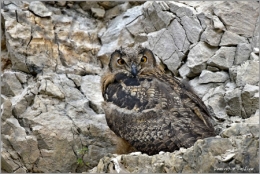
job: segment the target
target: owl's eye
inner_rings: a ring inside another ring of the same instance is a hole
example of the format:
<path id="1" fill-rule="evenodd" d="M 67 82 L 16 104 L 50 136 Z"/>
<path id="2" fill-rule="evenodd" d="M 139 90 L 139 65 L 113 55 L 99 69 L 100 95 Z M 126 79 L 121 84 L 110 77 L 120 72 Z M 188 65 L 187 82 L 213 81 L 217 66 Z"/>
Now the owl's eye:
<path id="1" fill-rule="evenodd" d="M 117 60 L 117 62 L 120 66 L 121 65 L 125 64 L 125 61 L 121 58 Z"/>
<path id="2" fill-rule="evenodd" d="M 147 57 L 143 56 L 141 59 L 142 64 L 143 63 L 147 62 Z"/>

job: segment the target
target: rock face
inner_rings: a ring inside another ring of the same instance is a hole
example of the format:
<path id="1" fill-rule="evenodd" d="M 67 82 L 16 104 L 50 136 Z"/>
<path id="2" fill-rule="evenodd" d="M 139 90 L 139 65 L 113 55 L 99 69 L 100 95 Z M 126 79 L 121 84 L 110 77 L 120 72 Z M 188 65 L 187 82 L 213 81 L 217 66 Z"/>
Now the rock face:
<path id="1" fill-rule="evenodd" d="M 258 133 L 259 125 L 259 37 L 259 1 L 249 2 L 244 1 L 232 2 L 206 2 L 176 1 L 156 2 L 152 1 L 144 2 L 115 2 L 51 1 L 45 2 L 3 1 L 1 12 L 2 16 L 1 31 L 1 61 L 2 65 L 1 80 L 1 132 L 2 137 L 1 160 L 2 172 L 19 173 L 33 172 L 37 173 L 44 172 L 48 173 L 61 172 L 65 173 L 85 172 L 136 173 L 189 172 L 193 173 L 226 172 L 238 173 L 243 172 L 259 172 L 258 160 L 259 156 L 259 137 Z M 168 73 L 176 76 L 181 79 L 185 79 L 215 116 L 215 128 L 219 135 L 198 141 L 188 149 L 181 149 L 172 153 L 162 152 L 158 155 L 150 156 L 137 152 L 129 154 L 129 146 L 115 135 L 107 126 L 101 105 L 103 100 L 100 87 L 100 78 L 108 64 L 110 53 L 122 46 L 131 46 L 139 44 L 147 47 L 153 51 L 158 63 L 163 66 Z"/>

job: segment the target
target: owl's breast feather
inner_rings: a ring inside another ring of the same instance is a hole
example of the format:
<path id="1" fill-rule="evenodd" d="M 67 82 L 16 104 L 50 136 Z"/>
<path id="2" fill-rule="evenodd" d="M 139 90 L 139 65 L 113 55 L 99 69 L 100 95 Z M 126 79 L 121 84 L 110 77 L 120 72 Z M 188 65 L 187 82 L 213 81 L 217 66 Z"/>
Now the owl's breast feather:
<path id="1" fill-rule="evenodd" d="M 105 101 L 110 102 L 122 108 L 124 108 L 130 110 L 141 111 L 147 108 L 148 102 L 147 92 L 151 87 L 152 80 L 150 79 L 138 78 L 128 76 L 124 74 L 120 73 L 115 76 L 115 81 L 107 86 L 107 88 L 105 92 L 106 93 L 105 97 Z"/>

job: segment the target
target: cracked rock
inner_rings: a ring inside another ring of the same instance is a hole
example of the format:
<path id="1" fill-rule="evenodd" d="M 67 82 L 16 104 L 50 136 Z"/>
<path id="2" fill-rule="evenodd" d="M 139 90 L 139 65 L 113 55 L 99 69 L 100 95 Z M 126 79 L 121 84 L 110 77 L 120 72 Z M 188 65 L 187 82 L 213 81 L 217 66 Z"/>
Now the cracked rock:
<path id="1" fill-rule="evenodd" d="M 219 86 L 215 88 L 212 88 L 204 95 L 202 99 L 206 105 L 209 105 L 213 110 L 216 116 L 217 117 L 221 119 L 228 117 L 225 111 L 226 103 L 225 105 L 224 95 L 225 93 L 224 86 Z"/>
<path id="2" fill-rule="evenodd" d="M 254 77 L 258 77 L 259 71 L 259 61 L 249 60 L 245 62 L 242 65 L 237 67 L 236 80 L 236 82 L 238 86 L 245 86 L 246 84 L 255 85 L 259 82 L 259 79 Z"/>
<path id="3" fill-rule="evenodd" d="M 217 48 L 208 46 L 205 42 L 199 42 L 198 44 L 193 47 L 190 51 L 188 55 L 187 64 L 187 65 L 190 69 L 193 74 L 194 72 L 194 75 L 200 74 L 203 69 L 205 69 L 206 65 L 206 63 L 210 57 L 214 55 L 214 54 L 217 50 Z"/>
<path id="4" fill-rule="evenodd" d="M 197 95 L 201 98 L 212 88 L 216 86 L 216 84 L 212 83 L 203 84 L 199 83 L 199 77 L 197 77 L 189 81 L 189 84 Z"/>
<path id="5" fill-rule="evenodd" d="M 225 94 L 224 98 L 226 103 L 227 103 L 226 110 L 227 114 L 233 116 L 240 116 L 242 115 L 241 111 L 242 107 L 241 90 L 239 88 L 235 88 L 237 89 L 227 91 Z"/>
<path id="6" fill-rule="evenodd" d="M 228 73 L 224 72 L 225 71 L 216 72 L 212 72 L 207 70 L 203 70 L 200 75 L 199 78 L 199 83 L 204 84 L 202 83 L 207 83 L 214 82 L 212 83 L 222 82 L 222 83 L 228 80 L 229 78 L 229 77 Z"/>
<path id="7" fill-rule="evenodd" d="M 81 89 L 81 90 L 87 98 L 89 101 L 90 99 L 91 104 L 90 104 L 93 110 L 98 113 L 103 113 L 102 105 L 103 99 L 100 86 L 100 76 L 89 75 L 82 78 Z"/>
<path id="8" fill-rule="evenodd" d="M 233 64 L 235 55 L 236 47 L 226 47 L 222 46 L 219 50 L 216 51 L 215 55 L 210 58 L 207 62 L 208 65 L 214 66 L 220 69 L 224 70 L 228 70 Z"/>
<path id="9" fill-rule="evenodd" d="M 213 24 L 214 28 L 220 30 L 225 31 L 225 27 L 221 21 L 220 21 L 219 17 L 214 15 L 212 18 L 213 22 Z"/>
<path id="10" fill-rule="evenodd" d="M 119 15 L 124 12 L 131 7 L 130 3 L 128 2 L 123 3 L 125 4 L 121 4 L 114 7 L 108 10 L 106 10 L 105 17 L 106 18 L 111 19 Z"/>
<path id="11" fill-rule="evenodd" d="M 61 99 L 65 98 L 64 94 L 63 93 L 60 89 L 59 87 L 54 84 L 49 80 L 43 80 L 40 87 L 39 91 L 40 93 L 56 97 Z"/>
<path id="12" fill-rule="evenodd" d="M 2 76 L 3 84 L 2 82 L 1 89 L 2 93 L 6 95 L 7 96 L 12 96 L 20 94 L 23 90 L 23 87 L 19 80 L 18 81 L 17 77 L 14 72 L 5 72 Z"/>
<path id="13" fill-rule="evenodd" d="M 177 2 L 173 1 L 167 1 L 167 3 L 171 11 L 171 12 L 176 13 L 177 16 L 179 17 L 188 16 L 192 16 L 196 14 L 196 11 L 194 10 L 195 9 L 182 3 Z"/>
<path id="14" fill-rule="evenodd" d="M 188 39 L 191 43 L 195 43 L 199 41 L 200 35 L 202 31 L 202 28 L 198 19 L 194 16 L 190 17 L 186 16 L 182 16 L 184 17 L 181 17 L 181 22 L 185 31 L 186 31 L 186 34 Z"/>
<path id="15" fill-rule="evenodd" d="M 40 16 L 41 17 L 48 17 L 52 15 L 52 12 L 47 8 L 46 7 L 42 2 L 38 1 L 34 1 L 30 3 L 29 8 L 32 12 L 33 10 L 33 13 Z"/>
<path id="16" fill-rule="evenodd" d="M 91 12 L 93 13 L 94 17 L 99 18 L 103 18 L 105 14 L 105 10 L 101 8 L 91 8 Z"/>
<path id="17" fill-rule="evenodd" d="M 251 51 L 252 53 L 251 45 L 249 44 L 243 43 L 239 43 L 237 46 L 237 48 L 234 61 L 234 65 L 239 65 L 243 63 L 244 62 L 249 59 L 250 55 Z"/>
<path id="18" fill-rule="evenodd" d="M 214 46 L 218 46 L 220 42 L 221 38 L 223 34 L 222 32 L 215 29 L 211 27 L 207 27 L 206 29 L 201 36 L 201 41 L 204 41 L 208 43 L 209 45 Z"/>
<path id="19" fill-rule="evenodd" d="M 163 11 L 163 8 L 162 3 L 159 4 L 155 2 L 154 2 L 149 1 L 144 4 L 143 5 L 143 12 L 145 19 L 144 21 L 143 19 L 142 26 L 143 26 L 146 33 L 150 33 L 152 32 L 161 30 L 163 28 L 167 27 L 170 23 L 175 17 L 176 16 L 167 11 Z"/>
<path id="20" fill-rule="evenodd" d="M 222 2 L 213 7 L 213 10 L 214 14 L 215 14 L 221 18 L 228 31 L 235 33 L 239 35 L 242 35 L 246 37 L 252 37 L 255 27 L 255 25 L 257 18 L 259 15 L 258 7 L 259 9 L 259 3 L 255 1 L 251 3 L 252 2 L 244 2 L 240 1 L 235 3 L 229 2 Z"/>
<path id="21" fill-rule="evenodd" d="M 239 34 L 233 33 L 230 31 L 225 31 L 221 39 L 221 41 L 219 45 L 222 46 L 229 46 L 236 45 L 240 43 L 247 43 L 246 39 L 244 37 L 237 35 Z"/>
<path id="22" fill-rule="evenodd" d="M 163 62 L 167 67 L 169 70 L 175 74 L 177 73 L 177 70 L 178 68 L 181 64 L 182 59 L 184 58 L 184 54 L 178 49 L 174 43 L 174 42 L 173 38 L 171 34 L 172 34 L 170 30 L 169 30 L 164 29 L 157 32 L 155 32 L 148 34 L 148 43 L 150 48 L 153 48 L 153 51 L 155 55 L 156 56 L 163 61 Z"/>
<path id="23" fill-rule="evenodd" d="M 246 113 L 247 114 L 243 117 L 247 118 L 254 114 L 259 107 L 259 87 L 257 86 L 246 84 L 248 85 L 245 85 L 242 91 L 241 96 L 243 104 L 243 107 Z"/>

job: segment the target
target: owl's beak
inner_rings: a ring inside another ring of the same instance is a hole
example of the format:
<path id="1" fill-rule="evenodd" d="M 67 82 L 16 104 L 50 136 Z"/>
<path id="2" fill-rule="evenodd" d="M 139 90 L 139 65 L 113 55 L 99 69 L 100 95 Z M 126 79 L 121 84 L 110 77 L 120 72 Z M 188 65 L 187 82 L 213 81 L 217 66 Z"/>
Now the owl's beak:
<path id="1" fill-rule="evenodd" d="M 137 67 L 135 64 L 134 64 L 132 64 L 131 67 L 131 73 L 135 78 L 137 74 L 138 74 Z"/>

